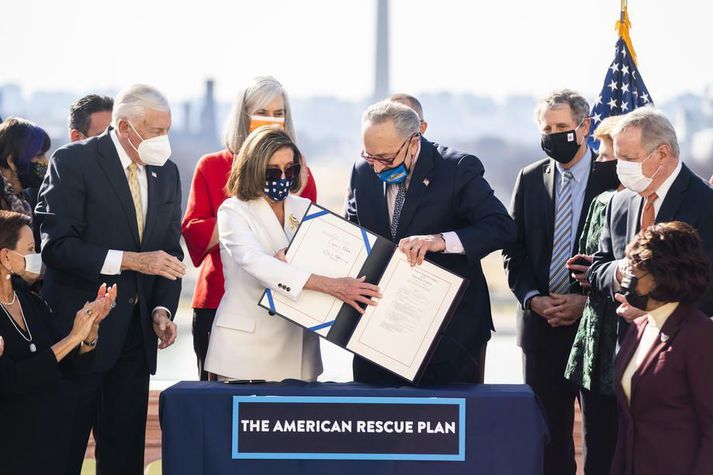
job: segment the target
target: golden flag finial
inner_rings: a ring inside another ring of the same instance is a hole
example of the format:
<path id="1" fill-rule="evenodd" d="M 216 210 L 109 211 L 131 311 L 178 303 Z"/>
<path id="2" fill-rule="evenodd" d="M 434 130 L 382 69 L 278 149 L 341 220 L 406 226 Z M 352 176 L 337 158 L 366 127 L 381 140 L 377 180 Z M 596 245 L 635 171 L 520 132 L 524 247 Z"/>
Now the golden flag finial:
<path id="1" fill-rule="evenodd" d="M 631 25 L 631 23 L 628 15 L 627 0 L 621 0 L 621 12 L 619 21 L 616 21 L 615 28 L 618 33 L 619 37 L 623 39 L 626 44 L 632 59 L 635 64 L 637 63 L 637 58 L 633 46 L 629 32 Z"/>

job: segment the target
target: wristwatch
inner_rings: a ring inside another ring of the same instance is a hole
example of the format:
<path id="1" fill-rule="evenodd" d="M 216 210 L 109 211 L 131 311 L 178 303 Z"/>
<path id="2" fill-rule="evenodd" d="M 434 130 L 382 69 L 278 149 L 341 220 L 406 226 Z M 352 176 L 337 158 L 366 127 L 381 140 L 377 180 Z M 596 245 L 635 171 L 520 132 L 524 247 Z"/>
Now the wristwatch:
<path id="1" fill-rule="evenodd" d="M 534 298 L 538 296 L 540 296 L 540 294 L 536 294 L 531 296 L 524 302 L 523 308 L 526 310 L 531 310 L 531 303 Z"/>

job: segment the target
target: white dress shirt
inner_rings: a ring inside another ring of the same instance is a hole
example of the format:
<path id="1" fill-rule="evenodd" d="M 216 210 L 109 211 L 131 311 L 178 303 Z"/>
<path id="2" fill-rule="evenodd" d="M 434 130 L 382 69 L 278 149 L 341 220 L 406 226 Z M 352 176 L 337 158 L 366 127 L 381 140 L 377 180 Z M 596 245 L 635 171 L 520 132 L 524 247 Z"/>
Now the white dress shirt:
<path id="1" fill-rule="evenodd" d="M 103 266 L 101 270 L 101 274 L 108 275 L 117 275 L 121 274 L 121 264 L 123 256 L 123 251 L 117 250 L 109 250 L 105 259 Z M 137 164 L 137 175 L 140 189 L 143 215 L 142 220 L 145 224 L 145 220 L 148 204 L 148 187 L 145 167 Z M 119 141 L 115 130 L 111 130 L 110 135 L 118 154 L 123 169 L 128 181 L 129 174 L 128 169 L 129 165 L 133 162 Z"/>
<path id="2" fill-rule="evenodd" d="M 622 388 L 629 402 L 631 398 L 631 381 L 633 376 L 643 362 L 654 345 L 659 338 L 661 329 L 671 314 L 675 311 L 679 304 L 678 302 L 670 302 L 648 313 L 646 317 L 648 321 L 641 338 L 640 342 L 624 372 L 621 380 Z"/>
<path id="3" fill-rule="evenodd" d="M 676 167 L 669 177 L 663 182 L 655 192 L 657 194 L 657 198 L 653 205 L 654 207 L 655 216 L 657 216 L 661 208 L 663 202 L 666 196 L 672 185 L 680 173 L 682 167 L 682 163 L 679 158 L 678 163 Z"/>
<path id="4" fill-rule="evenodd" d="M 451 231 L 441 233 L 445 242 L 445 248 L 444 253 L 453 254 L 465 254 L 465 250 L 459 237 L 456 232 Z M 398 184 L 385 184 L 386 191 L 385 189 L 389 219 L 389 224 L 393 220 L 393 216 L 398 189 Z M 409 173 L 405 180 L 406 189 L 408 189 L 417 160 L 420 153 L 421 144 L 420 145 L 420 140 L 410 167 Z"/>
<path id="5" fill-rule="evenodd" d="M 121 274 L 121 265 L 124 251 L 120 250 L 109 250 L 101 270 L 101 274 L 106 275 L 117 275 Z M 146 170 L 144 166 L 137 164 L 137 176 L 140 188 L 142 207 L 142 220 L 145 226 L 148 205 L 148 184 Z M 114 129 L 109 132 L 117 152 L 128 183 L 129 174 L 128 167 L 133 162 L 119 141 L 118 137 Z M 165 310 L 171 317 L 171 312 L 165 307 L 158 306 L 152 312 L 160 309 Z"/>

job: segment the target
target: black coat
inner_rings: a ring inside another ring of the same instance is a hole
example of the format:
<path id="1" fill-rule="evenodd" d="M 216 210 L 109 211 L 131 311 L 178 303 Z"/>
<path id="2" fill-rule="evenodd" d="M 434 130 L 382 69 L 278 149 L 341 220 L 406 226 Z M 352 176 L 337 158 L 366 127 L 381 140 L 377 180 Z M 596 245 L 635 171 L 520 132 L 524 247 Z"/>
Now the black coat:
<path id="1" fill-rule="evenodd" d="M 181 289 L 181 281 L 127 271 L 112 276 L 99 274 L 109 250 L 140 252 L 162 250 L 181 259 L 183 254 L 180 244 L 181 192 L 179 173 L 174 163 L 169 160 L 163 167 L 147 166 L 148 202 L 143 238 L 140 243 L 135 211 L 126 175 L 109 132 L 111 128 L 102 135 L 58 149 L 52 157 L 47 175 L 41 188 L 36 213 L 41 219 L 42 257 L 47 267 L 42 292 L 43 296 L 58 315 L 57 322 L 59 334 L 66 334 L 71 326 L 73 313 L 87 301 L 93 300 L 101 283 L 118 284 L 117 306 L 101 324 L 97 348 L 95 371 L 103 372 L 111 368 L 120 355 L 134 310 L 134 302 L 138 295 L 141 324 L 148 367 L 153 374 L 156 367 L 157 339 L 152 327 L 151 312 L 156 306 L 164 306 L 175 316 Z"/>
<path id="2" fill-rule="evenodd" d="M 482 271 L 480 260 L 492 252 L 510 244 L 515 236 L 515 225 L 483 176 L 485 168 L 477 157 L 428 142 L 422 138 L 420 151 L 406 195 L 395 240 L 415 235 L 436 234 L 451 231 L 456 232 L 465 250 L 465 255 L 437 253 L 427 253 L 426 259 L 470 280 L 467 290 L 434 354 L 429 366 L 455 361 L 478 359 L 481 345 L 489 340 L 493 328 L 487 283 Z M 381 236 L 390 237 L 390 226 L 384 183 L 379 179 L 366 161 L 361 160 L 352 168 L 346 210 L 346 218 Z M 355 358 L 355 379 L 365 382 L 378 382 L 376 366 Z M 460 380 L 454 372 L 461 368 L 450 368 L 454 371 L 442 370 L 439 375 L 440 382 L 445 383 Z"/>
<path id="3" fill-rule="evenodd" d="M 549 295 L 549 273 L 552 254 L 555 212 L 555 190 L 556 162 L 549 157 L 523 168 L 517 178 L 511 202 L 511 214 L 517 225 L 517 239 L 513 245 L 506 248 L 503 253 L 509 285 L 521 305 L 517 312 L 518 334 L 518 344 L 525 350 L 551 349 L 553 345 L 562 348 L 571 348 L 578 324 L 553 328 L 540 316 L 523 308 L 524 299 L 528 292 L 535 290 L 544 295 Z M 581 235 L 591 201 L 607 188 L 592 171 L 594 164 L 593 158 L 576 233 L 576 238 Z M 573 286 L 573 291 L 582 292 L 578 286 Z"/>
<path id="4" fill-rule="evenodd" d="M 4 353 L 0 358 L 0 418 L 2 425 L 0 432 L 0 474 L 28 474 L 37 475 L 62 474 L 67 460 L 69 438 L 72 420 L 78 399 L 75 385 L 68 383 L 67 378 L 78 372 L 90 370 L 93 360 L 93 352 L 80 356 L 73 352 L 58 363 L 50 347 L 65 336 L 57 334 L 52 324 L 59 316 L 52 313 L 48 306 L 38 295 L 18 288 L 17 295 L 36 349 L 34 353 L 30 351 L 29 344 L 17 331 L 4 312 L 0 309 L 0 333 L 5 343 Z M 75 311 L 70 314 L 74 319 Z"/>
<path id="5" fill-rule="evenodd" d="M 612 198 L 607 208 L 606 220 L 601 237 L 599 250 L 594 256 L 594 260 L 589 272 L 589 278 L 593 289 L 613 295 L 615 290 L 613 284 L 619 260 L 624 258 L 626 245 L 635 238 L 640 226 L 640 218 L 643 207 L 643 198 L 637 193 L 627 190 L 623 190 Z M 665 197 L 655 219 L 656 223 L 679 221 L 687 223 L 697 230 L 702 241 L 705 254 L 713 261 L 713 190 L 710 185 L 692 172 L 684 164 Z M 696 306 L 708 316 L 713 315 L 713 287 L 704 294 L 702 300 Z M 623 330 L 629 327 L 620 319 L 620 342 L 623 337 Z"/>

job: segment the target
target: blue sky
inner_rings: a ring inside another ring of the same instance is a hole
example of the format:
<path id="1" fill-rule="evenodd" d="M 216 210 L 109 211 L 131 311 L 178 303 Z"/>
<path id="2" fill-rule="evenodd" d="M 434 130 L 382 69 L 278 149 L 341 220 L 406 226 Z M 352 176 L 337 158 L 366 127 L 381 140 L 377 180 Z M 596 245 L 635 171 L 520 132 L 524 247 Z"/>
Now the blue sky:
<path id="1" fill-rule="evenodd" d="M 282 81 L 294 97 L 329 95 L 349 99 L 365 98 L 372 90 L 376 0 L 255 0 L 186 2 L 158 0 L 124 0 L 119 2 L 32 0 L 3 3 L 0 27 L 3 48 L 0 84 L 17 81 L 28 93 L 37 90 L 67 90 L 79 93 L 118 88 L 133 82 L 147 82 L 163 89 L 173 100 L 200 95 L 204 78 L 216 78 L 218 98 L 231 99 L 245 79 L 268 72 Z M 606 69 L 612 59 L 619 0 L 502 0 L 391 0 L 391 27 L 392 89 L 416 93 L 439 91 L 470 92 L 501 97 L 511 94 L 543 94 L 552 88 L 569 86 L 594 97 L 601 87 Z M 702 0 L 630 0 L 629 7 L 640 70 L 653 97 L 659 102 L 684 92 L 702 93 L 706 85 L 713 84 L 713 68 L 708 50 L 713 43 L 713 2 Z"/>

